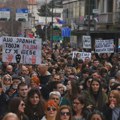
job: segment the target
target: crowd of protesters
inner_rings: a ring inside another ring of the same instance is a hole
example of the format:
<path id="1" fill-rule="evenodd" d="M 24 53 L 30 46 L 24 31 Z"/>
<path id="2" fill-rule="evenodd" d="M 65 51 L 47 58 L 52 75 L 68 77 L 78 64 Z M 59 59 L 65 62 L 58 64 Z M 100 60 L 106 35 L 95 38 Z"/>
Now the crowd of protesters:
<path id="1" fill-rule="evenodd" d="M 38 65 L 29 65 L 17 64 L 2 62 L 2 53 L 0 56 L 0 120 L 120 120 L 120 53 L 113 53 L 109 54 L 103 53 L 102 54 L 92 53 L 91 59 L 87 57 L 83 60 L 79 58 L 72 58 L 72 51 L 82 51 L 78 47 L 77 49 L 70 47 L 63 48 L 57 45 L 52 50 L 49 43 L 42 45 L 42 64 Z"/>

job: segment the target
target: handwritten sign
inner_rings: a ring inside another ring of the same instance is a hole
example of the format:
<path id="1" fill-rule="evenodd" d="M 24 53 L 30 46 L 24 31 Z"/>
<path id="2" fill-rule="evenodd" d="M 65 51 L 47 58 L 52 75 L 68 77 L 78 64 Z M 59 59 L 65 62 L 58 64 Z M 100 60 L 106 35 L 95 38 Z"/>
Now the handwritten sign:
<path id="1" fill-rule="evenodd" d="M 83 39 L 83 48 L 90 49 L 91 49 L 91 37 L 89 36 L 83 36 L 82 41 Z"/>
<path id="2" fill-rule="evenodd" d="M 82 52 L 74 51 L 72 54 L 72 58 L 76 58 L 77 56 L 78 59 L 82 59 L 84 62 L 85 58 L 90 58 L 91 60 L 91 53 L 89 52 Z"/>
<path id="3" fill-rule="evenodd" d="M 113 39 L 108 39 L 110 40 L 96 40 L 95 43 L 95 52 L 98 53 L 113 53 L 114 51 L 114 43 Z"/>
<path id="4" fill-rule="evenodd" d="M 39 39 L 26 38 L 22 37 L 13 37 L 5 36 L 3 37 L 2 38 L 3 48 L 3 52 L 2 61 L 5 62 L 15 63 L 30 64 L 40 64 L 41 62 L 41 40 Z"/>

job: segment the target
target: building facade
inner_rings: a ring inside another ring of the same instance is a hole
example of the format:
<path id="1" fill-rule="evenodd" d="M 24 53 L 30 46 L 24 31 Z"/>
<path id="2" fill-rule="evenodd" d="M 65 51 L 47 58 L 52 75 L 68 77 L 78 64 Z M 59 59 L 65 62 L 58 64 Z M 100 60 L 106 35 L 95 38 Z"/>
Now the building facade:
<path id="1" fill-rule="evenodd" d="M 75 37 L 77 42 L 78 47 L 82 47 L 82 36 L 85 35 L 90 35 L 94 46 L 95 39 L 99 38 L 104 39 L 114 39 L 115 43 L 113 44 L 117 45 L 119 37 L 120 31 L 119 33 L 120 23 L 120 0 L 63 0 L 63 17 L 65 21 L 66 21 L 68 25 L 71 25 L 72 31 L 72 35 L 78 37 Z"/>

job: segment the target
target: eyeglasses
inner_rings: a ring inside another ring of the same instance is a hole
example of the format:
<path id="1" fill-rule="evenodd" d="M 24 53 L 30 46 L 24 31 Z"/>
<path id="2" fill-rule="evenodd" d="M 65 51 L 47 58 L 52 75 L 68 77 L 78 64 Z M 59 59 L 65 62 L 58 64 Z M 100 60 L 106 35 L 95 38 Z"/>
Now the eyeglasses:
<path id="1" fill-rule="evenodd" d="M 65 115 L 69 116 L 70 114 L 70 112 L 60 112 L 60 113 L 62 116 Z"/>
<path id="2" fill-rule="evenodd" d="M 48 106 L 47 111 L 53 110 L 51 111 L 56 111 L 56 108 L 54 107 L 49 107 Z"/>
<path id="3" fill-rule="evenodd" d="M 12 79 L 10 78 L 4 78 L 5 81 L 10 81 Z"/>

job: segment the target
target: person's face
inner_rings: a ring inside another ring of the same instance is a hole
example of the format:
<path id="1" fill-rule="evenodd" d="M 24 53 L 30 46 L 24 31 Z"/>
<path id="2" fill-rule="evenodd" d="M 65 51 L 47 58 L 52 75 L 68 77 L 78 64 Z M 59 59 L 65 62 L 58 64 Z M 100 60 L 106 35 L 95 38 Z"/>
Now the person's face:
<path id="1" fill-rule="evenodd" d="M 28 91 L 28 86 L 27 85 L 25 86 L 20 86 L 18 92 L 20 97 L 25 98 L 27 97 Z"/>
<path id="2" fill-rule="evenodd" d="M 28 73 L 28 68 L 24 66 L 23 65 L 21 73 L 24 75 L 27 75 Z"/>
<path id="3" fill-rule="evenodd" d="M 3 83 L 6 85 L 11 85 L 12 84 L 11 79 L 10 77 L 6 76 L 5 78 L 4 76 Z"/>
<path id="4" fill-rule="evenodd" d="M 14 79 L 13 82 L 14 85 L 18 85 L 20 82 L 20 80 L 18 79 Z"/>
<path id="5" fill-rule="evenodd" d="M 99 91 L 100 86 L 98 82 L 97 81 L 93 81 L 91 85 L 93 92 L 95 92 L 95 93 Z"/>
<path id="6" fill-rule="evenodd" d="M 12 66 L 8 66 L 10 67 L 7 67 L 6 71 L 10 73 L 12 73 L 13 70 Z"/>
<path id="7" fill-rule="evenodd" d="M 69 120 L 70 118 L 70 113 L 68 109 L 66 108 L 65 108 L 61 110 L 60 113 L 60 120 Z"/>
<path id="8" fill-rule="evenodd" d="M 55 106 L 48 106 L 46 110 L 46 114 L 47 118 L 52 118 L 50 117 L 54 118 L 53 117 L 55 118 L 57 113 L 57 110 Z"/>
<path id="9" fill-rule="evenodd" d="M 117 100 L 115 96 L 113 95 L 115 94 L 110 93 L 109 97 L 109 101 L 110 105 L 111 103 L 115 105 L 117 104 Z"/>
<path id="10" fill-rule="evenodd" d="M 53 95 L 50 96 L 50 99 L 54 100 L 59 106 L 60 100 L 60 99 L 58 95 L 51 94 Z"/>
<path id="11" fill-rule="evenodd" d="M 54 76 L 53 80 L 56 81 L 60 81 L 60 76 L 58 75 L 54 75 Z"/>
<path id="12" fill-rule="evenodd" d="M 92 79 L 88 79 L 86 83 L 87 87 L 90 88 L 90 86 Z"/>
<path id="13" fill-rule="evenodd" d="M 58 83 L 60 84 L 57 84 L 57 92 L 58 90 L 61 94 L 61 96 L 64 92 L 64 88 L 62 83 Z"/>
<path id="14" fill-rule="evenodd" d="M 34 95 L 30 97 L 30 101 L 32 105 L 37 105 L 40 101 L 40 96 L 39 98 L 38 94 L 34 94 Z"/>
<path id="15" fill-rule="evenodd" d="M 66 88 L 67 86 L 67 90 L 71 90 L 72 89 L 71 82 L 72 81 L 68 81 L 67 84 Z"/>
<path id="16" fill-rule="evenodd" d="M 116 82 L 115 79 L 110 79 L 109 84 L 110 87 Z"/>
<path id="17" fill-rule="evenodd" d="M 21 101 L 18 107 L 18 109 L 20 113 L 24 113 L 25 105 L 26 104 L 22 101 Z"/>
<path id="18" fill-rule="evenodd" d="M 83 109 L 84 105 L 83 103 L 82 105 L 78 99 L 74 99 L 73 102 L 73 109 L 76 113 L 77 112 Z"/>
<path id="19" fill-rule="evenodd" d="M 94 114 L 91 118 L 91 120 L 102 120 L 101 116 L 98 114 Z"/>
<path id="20" fill-rule="evenodd" d="M 99 64 L 99 61 L 94 61 L 93 64 L 96 68 Z"/>
<path id="21" fill-rule="evenodd" d="M 98 78 L 99 80 L 100 76 L 97 72 L 93 73 L 92 76 L 94 78 Z"/>

